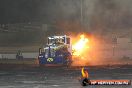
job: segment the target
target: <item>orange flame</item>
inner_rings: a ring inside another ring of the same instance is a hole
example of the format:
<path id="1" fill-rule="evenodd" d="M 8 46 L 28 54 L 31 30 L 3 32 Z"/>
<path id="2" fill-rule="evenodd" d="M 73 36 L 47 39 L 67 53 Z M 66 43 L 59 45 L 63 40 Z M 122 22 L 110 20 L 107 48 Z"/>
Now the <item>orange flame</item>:
<path id="1" fill-rule="evenodd" d="M 87 45 L 87 44 L 89 40 L 87 39 L 89 38 L 84 38 L 86 37 L 82 34 L 80 37 L 79 41 L 74 44 L 73 45 L 73 51 L 76 51 L 72 54 L 75 55 L 77 55 L 78 56 L 82 54 L 83 52 L 84 54 L 84 51 L 88 48 L 90 47 Z"/>
<path id="2" fill-rule="evenodd" d="M 83 79 L 84 78 L 88 78 L 89 76 L 87 71 L 84 71 L 84 68 L 82 68 L 81 72 L 82 74 Z"/>

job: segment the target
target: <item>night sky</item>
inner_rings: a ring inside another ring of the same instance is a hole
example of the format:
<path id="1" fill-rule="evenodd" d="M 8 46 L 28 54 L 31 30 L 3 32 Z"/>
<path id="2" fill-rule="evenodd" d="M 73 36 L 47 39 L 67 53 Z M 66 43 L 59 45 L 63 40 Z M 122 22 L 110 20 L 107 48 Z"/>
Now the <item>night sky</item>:
<path id="1" fill-rule="evenodd" d="M 32 0 L 0 0 L 0 12 L 1 10 L 0 15 L 0 22 L 3 23 L 7 23 L 22 22 L 31 21 L 35 19 L 36 19 L 37 15 L 36 17 L 36 14 L 38 7 L 36 2 Z"/>
<path id="2" fill-rule="evenodd" d="M 17 23 L 36 22 L 46 23 L 48 24 L 52 23 L 56 23 L 56 21 L 61 21 L 59 20 L 72 22 L 76 21 L 80 22 L 81 14 L 81 0 L 0 0 L 0 24 L 7 23 Z M 83 19 L 83 23 L 87 26 L 89 26 L 94 29 L 99 28 L 101 29 L 112 28 L 118 29 L 123 28 L 131 28 L 132 22 L 132 4 L 131 6 L 132 0 L 82 0 L 82 7 Z"/>
<path id="3" fill-rule="evenodd" d="M 0 0 L 0 23 L 17 23 L 21 22 L 19 23 L 26 22 L 44 22 L 48 23 L 49 22 L 53 22 L 59 19 L 75 19 L 79 17 L 80 13 L 78 13 L 80 9 L 79 4 L 79 0 L 66 0 L 68 1 L 64 0 Z M 74 3 L 69 3 L 72 1 L 74 1 Z"/>
<path id="4" fill-rule="evenodd" d="M 76 33 L 85 32 L 92 33 L 96 35 L 107 35 L 107 33 L 123 33 L 126 35 L 131 34 L 130 30 L 132 30 L 132 0 L 7 0 L 0 0 L 0 24 L 6 24 L 23 23 L 27 24 L 28 23 L 36 23 L 49 24 L 51 27 L 48 26 L 49 30 L 49 34 L 51 33 L 55 34 L 56 30 L 59 30 L 58 33 L 60 33 L 60 29 L 63 33 L 69 33 L 78 32 Z M 19 34 L 11 32 L 11 33 L 12 34 L 8 35 L 10 32 L 5 32 L 8 34 L 4 34 L 3 30 L 5 30 L 6 29 L 1 29 L 0 33 L 2 33 L 0 35 L 3 41 L 20 41 L 29 42 L 29 40 L 34 39 L 38 40 L 41 36 L 38 36 L 42 33 L 39 29 L 37 34 L 37 32 L 32 33 L 30 32 L 24 32 Z M 30 36 L 32 38 L 27 39 L 27 38 L 29 34 L 33 34 L 34 35 Z M 82 22 L 81 20 L 81 4 L 82 5 Z M 4 36 L 9 39 L 4 39 L 4 37 L 2 36 Z M 52 27 L 51 25 L 55 25 L 55 27 Z M 23 36 L 24 35 L 27 37 L 23 38 Z M 21 29 L 17 29 L 19 33 L 19 31 Z M 49 29 L 53 29 L 54 30 L 51 30 Z M 27 41 L 24 40 L 26 39 Z"/>

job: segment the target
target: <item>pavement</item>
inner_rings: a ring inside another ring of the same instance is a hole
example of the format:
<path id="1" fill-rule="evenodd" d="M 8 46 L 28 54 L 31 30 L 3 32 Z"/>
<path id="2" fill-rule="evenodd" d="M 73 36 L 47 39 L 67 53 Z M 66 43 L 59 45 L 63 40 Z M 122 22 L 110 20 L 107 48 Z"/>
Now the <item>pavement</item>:
<path id="1" fill-rule="evenodd" d="M 10 66 L 4 68 L 0 68 L 0 88 L 132 88 L 132 85 L 91 85 L 84 87 L 82 87 L 80 81 L 79 83 L 78 79 L 81 75 L 81 67 L 44 67 L 27 67 L 29 68 L 23 67 L 18 67 L 20 66 L 12 67 L 8 67 Z M 88 71 L 89 73 L 90 79 L 127 79 L 132 80 L 132 66 L 130 65 L 124 65 L 122 66 L 96 66 L 84 67 L 89 70 Z"/>

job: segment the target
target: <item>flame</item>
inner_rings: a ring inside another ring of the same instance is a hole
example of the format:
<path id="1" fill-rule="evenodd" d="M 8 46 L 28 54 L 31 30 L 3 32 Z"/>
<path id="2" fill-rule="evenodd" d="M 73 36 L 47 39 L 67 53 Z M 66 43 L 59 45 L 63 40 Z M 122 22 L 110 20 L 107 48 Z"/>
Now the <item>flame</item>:
<path id="1" fill-rule="evenodd" d="M 87 71 L 84 71 L 84 68 L 82 68 L 81 72 L 82 74 L 83 79 L 84 78 L 88 78 L 89 76 Z"/>
<path id="2" fill-rule="evenodd" d="M 89 48 L 88 44 L 87 43 L 89 42 L 88 38 L 84 38 L 86 37 L 82 34 L 80 37 L 79 41 L 78 41 L 74 44 L 73 45 L 73 51 L 74 51 L 73 55 L 75 55 L 79 56 L 84 53 L 84 51 L 88 48 Z"/>
<path id="3" fill-rule="evenodd" d="M 89 45 L 89 39 L 85 36 L 87 35 L 81 34 L 79 38 L 77 37 L 72 37 L 72 44 L 73 42 L 72 47 L 73 52 L 72 55 L 72 62 L 73 60 L 72 65 L 75 66 L 85 66 L 89 64 L 89 60 L 91 59 L 89 53 L 89 48 L 90 50 Z"/>
<path id="4" fill-rule="evenodd" d="M 102 53 L 99 52 L 99 50 L 105 46 L 101 45 L 100 39 L 99 39 L 94 36 L 87 37 L 90 35 L 85 34 L 81 34 L 81 36 L 80 34 L 78 38 L 78 35 L 72 36 L 71 35 L 72 43 L 72 66 L 84 66 L 93 65 L 97 65 L 104 64 L 103 61 L 104 63 L 104 59 L 101 57 L 104 57 Z"/>

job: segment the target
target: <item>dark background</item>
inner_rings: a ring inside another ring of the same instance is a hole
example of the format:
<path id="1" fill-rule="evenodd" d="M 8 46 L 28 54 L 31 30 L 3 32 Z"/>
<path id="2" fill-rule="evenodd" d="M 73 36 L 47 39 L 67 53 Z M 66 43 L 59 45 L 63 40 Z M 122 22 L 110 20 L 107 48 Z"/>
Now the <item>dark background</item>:
<path id="1" fill-rule="evenodd" d="M 132 4 L 131 6 L 132 1 L 130 0 L 0 0 L 0 24 L 5 26 L 0 29 L 0 40 L 3 45 L 7 44 L 8 46 L 8 42 L 12 42 L 11 44 L 15 42 L 24 43 L 28 42 L 30 43 L 32 42 L 45 41 L 41 39 L 45 39 L 43 38 L 47 36 L 46 34 L 51 35 L 55 34 L 56 32 L 61 34 L 72 34 L 75 32 L 79 33 L 86 32 L 95 35 L 104 36 L 108 36 L 108 35 L 112 36 L 114 34 L 117 36 L 126 36 L 131 38 L 132 26 Z M 19 24 L 24 23 L 24 27 L 19 27 L 13 26 L 17 28 L 16 29 L 12 29 L 9 27 L 6 28 L 5 25 L 10 24 L 14 24 L 21 25 Z M 42 24 L 46 24 L 47 26 L 46 32 L 42 31 L 45 28 L 42 28 Z M 32 28 L 37 24 L 41 25 L 39 27 L 41 28 Z M 25 28 L 28 24 L 32 24 L 29 26 L 34 26 L 30 28 Z M 82 8 L 82 12 L 81 14 L 81 10 Z"/>

